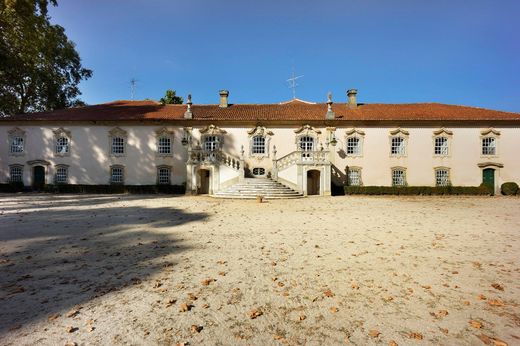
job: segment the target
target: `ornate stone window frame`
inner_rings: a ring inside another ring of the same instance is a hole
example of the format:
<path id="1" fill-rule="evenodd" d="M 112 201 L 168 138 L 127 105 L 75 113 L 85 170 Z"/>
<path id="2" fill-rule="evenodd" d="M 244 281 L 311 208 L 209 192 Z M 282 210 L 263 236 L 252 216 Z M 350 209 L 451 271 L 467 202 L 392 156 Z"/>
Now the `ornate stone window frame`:
<path id="1" fill-rule="evenodd" d="M 115 164 L 109 167 L 109 184 L 114 185 L 123 185 L 125 184 L 126 176 L 125 165 Z M 121 181 L 114 181 L 113 178 L 113 170 L 115 169 L 121 169 L 122 173 L 122 176 Z"/>
<path id="2" fill-rule="evenodd" d="M 160 165 L 158 166 L 157 167 L 157 171 L 156 184 L 159 185 L 171 185 L 172 177 L 172 173 L 173 171 L 172 166 L 168 165 Z M 165 169 L 169 171 L 168 182 L 161 182 L 160 171 Z"/>
<path id="3" fill-rule="evenodd" d="M 8 182 L 12 183 L 13 182 L 19 182 L 23 183 L 24 179 L 24 165 L 20 164 L 12 164 L 8 166 L 9 168 L 9 175 Z M 13 177 L 13 170 L 15 169 L 19 169 L 20 171 L 20 180 L 13 180 L 12 175 Z"/>
<path id="4" fill-rule="evenodd" d="M 24 156 L 26 151 L 26 132 L 23 130 L 17 127 L 16 127 L 8 131 L 8 138 L 9 156 Z M 13 141 L 18 138 L 22 140 L 22 146 L 21 151 L 13 151 L 14 144 Z"/>
<path id="5" fill-rule="evenodd" d="M 53 131 L 54 135 L 55 142 L 54 149 L 54 155 L 57 157 L 65 157 L 70 156 L 71 146 L 71 141 L 72 139 L 71 132 L 61 127 Z M 58 151 L 59 145 L 58 141 L 62 138 L 66 138 L 67 140 L 67 150 L 66 152 L 62 152 Z"/>
<path id="6" fill-rule="evenodd" d="M 363 185 L 362 172 L 362 167 L 356 166 L 347 166 L 346 171 L 347 186 L 361 186 Z M 359 176 L 359 184 L 357 185 L 352 185 L 350 180 L 349 173 L 354 171 L 358 172 Z"/>
<path id="7" fill-rule="evenodd" d="M 480 157 L 483 158 L 498 158 L 499 156 L 499 139 L 501 132 L 493 128 L 487 128 L 489 129 L 484 129 L 480 131 Z M 483 153 L 484 147 L 483 145 L 486 138 L 492 138 L 494 139 L 495 149 L 495 153 L 493 154 L 485 154 Z"/>
<path id="8" fill-rule="evenodd" d="M 69 182 L 69 165 L 63 164 L 57 164 L 55 166 L 54 183 L 62 185 L 70 183 Z M 65 177 L 66 177 L 65 181 L 58 181 L 58 171 L 61 169 L 65 169 Z"/>
<path id="9" fill-rule="evenodd" d="M 441 187 L 446 186 L 450 186 L 451 184 L 451 170 L 449 167 L 441 166 L 437 166 L 439 167 L 434 167 L 433 171 L 434 175 L 434 180 L 435 186 L 439 186 Z M 437 179 L 437 172 L 440 171 L 447 171 L 447 184 L 445 185 L 439 185 Z"/>
<path id="10" fill-rule="evenodd" d="M 313 139 L 313 151 L 317 151 L 318 150 L 317 146 L 318 146 L 319 135 L 321 134 L 321 130 L 315 128 L 307 124 L 293 131 L 296 133 L 295 140 L 296 150 L 300 151 L 301 150 L 300 146 L 300 142 L 301 138 L 306 137 L 312 137 Z"/>
<path id="11" fill-rule="evenodd" d="M 156 134 L 156 156 L 161 157 L 169 157 L 173 156 L 174 131 L 170 130 L 165 127 L 163 127 L 155 132 Z M 170 143 L 169 149 L 169 153 L 161 153 L 160 150 L 160 140 L 165 138 L 169 139 Z"/>
<path id="12" fill-rule="evenodd" d="M 407 157 L 408 153 L 409 132 L 403 129 L 399 128 L 396 129 L 391 131 L 390 130 L 389 140 L 390 152 L 389 150 L 390 157 L 395 158 Z M 404 142 L 404 153 L 399 153 L 393 154 L 392 151 L 392 143 L 394 138 L 402 138 Z"/>
<path id="13" fill-rule="evenodd" d="M 115 127 L 109 131 L 109 152 L 110 156 L 115 157 L 125 157 L 127 152 L 127 147 L 128 133 L 124 130 L 118 127 Z M 123 140 L 123 152 L 121 153 L 115 153 L 113 150 L 113 140 L 116 138 L 122 138 Z"/>
<path id="14" fill-rule="evenodd" d="M 266 129 L 267 128 L 258 124 L 256 127 L 248 131 L 249 143 L 249 156 L 255 158 L 260 158 L 269 157 L 270 152 L 269 150 L 271 137 L 275 134 L 273 132 Z M 264 138 L 264 153 L 253 153 L 253 146 L 254 138 L 260 136 Z"/>
<path id="15" fill-rule="evenodd" d="M 215 149 L 213 150 L 218 150 L 222 149 L 224 142 L 224 136 L 227 132 L 219 127 L 212 124 L 210 125 L 205 127 L 199 130 L 199 131 L 201 135 L 201 144 L 203 149 L 205 150 L 209 150 L 210 149 L 206 149 L 206 140 L 211 136 L 215 136 L 217 140 L 217 144 Z"/>
<path id="16" fill-rule="evenodd" d="M 391 173 L 390 177 L 391 179 L 391 186 L 401 187 L 406 186 L 408 185 L 407 178 L 407 169 L 406 167 L 398 166 L 394 166 L 396 167 L 391 167 Z M 401 185 L 394 184 L 394 172 L 396 172 L 397 171 L 402 171 L 403 173 L 403 177 L 404 183 Z"/>
<path id="17" fill-rule="evenodd" d="M 453 134 L 453 132 L 444 128 L 440 128 L 440 129 L 433 132 L 432 140 L 433 150 L 433 157 L 450 157 L 452 149 L 451 146 Z M 447 150 L 448 150 L 447 154 L 440 153 L 436 153 L 436 146 L 437 138 L 446 138 L 447 142 Z"/>
<path id="18" fill-rule="evenodd" d="M 365 132 L 357 129 L 356 128 L 352 128 L 352 129 L 346 131 L 345 134 L 345 153 L 347 157 L 363 157 L 363 153 L 364 143 Z M 359 152 L 357 153 L 349 153 L 348 150 L 348 143 L 350 138 L 357 138 L 358 140 Z"/>

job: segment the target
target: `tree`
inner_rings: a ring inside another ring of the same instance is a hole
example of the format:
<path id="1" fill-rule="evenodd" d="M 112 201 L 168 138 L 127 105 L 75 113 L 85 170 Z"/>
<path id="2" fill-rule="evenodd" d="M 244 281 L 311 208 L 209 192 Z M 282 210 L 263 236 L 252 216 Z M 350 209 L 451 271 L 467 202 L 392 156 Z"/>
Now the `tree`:
<path id="1" fill-rule="evenodd" d="M 182 104 L 183 102 L 183 98 L 179 96 L 176 96 L 176 91 L 174 90 L 168 89 L 166 92 L 164 97 L 160 99 L 160 103 L 165 104 Z"/>
<path id="2" fill-rule="evenodd" d="M 83 67 L 78 53 L 75 49 L 75 44 L 66 37 L 64 27 L 51 24 L 47 9 L 49 5 L 57 6 L 57 0 L 1 0 L 0 5 L 0 115 L 8 115 L 51 110 L 81 105 L 82 101 L 77 98 L 81 93 L 78 87 L 80 81 L 92 77 L 92 71 Z"/>

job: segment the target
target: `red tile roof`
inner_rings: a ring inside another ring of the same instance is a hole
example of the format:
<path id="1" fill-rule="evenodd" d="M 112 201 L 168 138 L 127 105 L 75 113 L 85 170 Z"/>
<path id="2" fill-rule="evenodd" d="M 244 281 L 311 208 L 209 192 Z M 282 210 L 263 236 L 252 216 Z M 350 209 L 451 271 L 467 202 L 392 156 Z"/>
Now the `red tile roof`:
<path id="1" fill-rule="evenodd" d="M 349 109 L 345 103 L 335 103 L 331 106 L 335 114 L 335 120 L 344 121 L 491 121 L 520 121 L 520 113 L 505 112 L 472 107 L 430 103 L 404 104 L 360 104 L 356 109 Z M 187 105 L 162 105 L 153 101 L 116 101 L 111 103 L 23 115 L 18 115 L 1 119 L 0 121 L 15 121 L 19 120 L 42 121 L 110 121 L 133 120 L 183 120 Z M 294 100 L 280 104 L 232 104 L 226 108 L 222 108 L 217 105 L 192 105 L 193 120 L 222 121 L 309 121 L 325 120 L 325 115 L 327 111 L 327 103 L 310 103 L 298 100 Z"/>

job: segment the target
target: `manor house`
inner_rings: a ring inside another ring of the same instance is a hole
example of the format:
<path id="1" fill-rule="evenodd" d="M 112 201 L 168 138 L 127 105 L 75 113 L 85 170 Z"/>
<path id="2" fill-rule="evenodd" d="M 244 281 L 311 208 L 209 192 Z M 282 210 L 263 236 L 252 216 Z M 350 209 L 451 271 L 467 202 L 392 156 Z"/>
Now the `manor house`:
<path id="1" fill-rule="evenodd" d="M 258 195 L 277 197 L 295 197 L 309 195 L 330 195 L 332 186 L 354 185 L 405 186 L 477 186 L 484 182 L 497 191 L 502 183 L 510 181 L 520 183 L 520 114 L 470 107 L 432 103 L 410 104 L 364 104 L 357 101 L 357 90 L 350 89 L 342 103 L 334 103 L 330 94 L 324 103 L 317 103 L 294 99 L 276 104 L 234 104 L 229 102 L 229 91 L 221 90 L 219 104 L 198 105 L 189 96 L 185 105 L 162 105 L 153 101 L 117 101 L 109 103 L 26 115 L 16 115 L 0 119 L 0 183 L 22 182 L 27 186 L 40 187 L 45 184 L 105 185 L 110 184 L 139 185 L 185 185 L 186 194 L 206 194 L 225 197 L 244 197 Z"/>

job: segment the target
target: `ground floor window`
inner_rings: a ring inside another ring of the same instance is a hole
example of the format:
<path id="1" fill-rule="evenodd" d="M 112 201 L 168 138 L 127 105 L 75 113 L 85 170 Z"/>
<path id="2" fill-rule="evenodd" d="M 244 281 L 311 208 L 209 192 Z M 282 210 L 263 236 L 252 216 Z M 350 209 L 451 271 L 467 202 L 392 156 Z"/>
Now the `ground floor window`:
<path id="1" fill-rule="evenodd" d="M 121 166 L 112 166 L 111 169 L 111 175 L 110 182 L 113 184 L 120 184 L 124 183 L 124 168 Z"/>
<path id="2" fill-rule="evenodd" d="M 406 172 L 404 169 L 400 168 L 395 168 L 393 169 L 392 170 L 392 185 L 395 186 L 405 186 L 406 184 Z"/>
<path id="3" fill-rule="evenodd" d="M 254 170 L 252 171 L 254 176 L 261 176 L 265 175 L 265 169 L 263 168 L 259 168 L 257 167 L 252 169 Z"/>
<path id="4" fill-rule="evenodd" d="M 159 167 L 158 170 L 158 176 L 157 181 L 158 179 L 158 184 L 167 185 L 169 185 L 171 182 L 171 169 L 168 167 Z"/>
<path id="5" fill-rule="evenodd" d="M 23 166 L 17 165 L 13 165 L 15 166 L 10 166 L 10 176 L 9 181 L 12 182 L 22 182 L 23 180 Z"/>
<path id="6" fill-rule="evenodd" d="M 361 184 L 361 170 L 357 168 L 349 168 L 347 173 L 348 183 L 349 186 L 360 186 Z"/>
<path id="7" fill-rule="evenodd" d="M 436 186 L 448 186 L 449 184 L 449 171 L 448 169 L 440 168 L 441 169 L 436 169 L 435 172 Z"/>
<path id="8" fill-rule="evenodd" d="M 64 166 L 58 166 L 56 169 L 55 179 L 55 183 L 62 184 L 64 184 L 68 182 L 68 167 Z"/>

